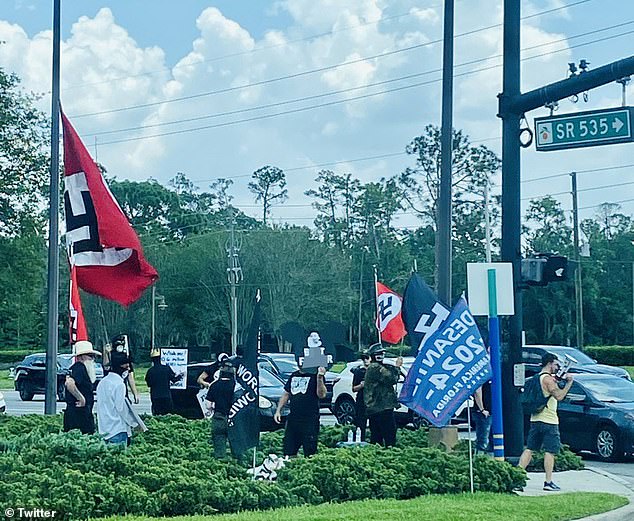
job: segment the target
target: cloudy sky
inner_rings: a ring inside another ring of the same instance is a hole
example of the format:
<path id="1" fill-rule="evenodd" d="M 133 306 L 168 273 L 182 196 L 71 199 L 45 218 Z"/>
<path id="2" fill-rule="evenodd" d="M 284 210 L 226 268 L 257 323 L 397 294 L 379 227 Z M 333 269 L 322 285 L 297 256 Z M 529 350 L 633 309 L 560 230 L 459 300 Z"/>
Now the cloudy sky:
<path id="1" fill-rule="evenodd" d="M 62 21 L 62 104 L 92 153 L 117 177 L 138 180 L 153 178 L 163 183 L 182 171 L 203 190 L 217 177 L 233 177 L 234 203 L 249 214 L 260 215 L 246 185 L 252 172 L 266 163 L 286 170 L 290 200 L 272 212 L 276 220 L 309 225 L 312 212 L 303 191 L 313 186 L 319 165 L 329 164 L 338 173 L 350 172 L 365 182 L 396 175 L 413 162 L 404 153 L 405 145 L 428 124 L 440 124 L 442 0 L 186 0 L 63 0 Z M 634 54 L 634 2 L 627 0 L 523 0 L 522 5 L 522 87 L 524 91 L 567 77 L 567 63 L 586 59 L 592 68 Z M 497 117 L 497 93 L 501 91 L 502 0 L 456 0 L 454 127 L 464 129 L 475 143 L 482 143 L 499 153 L 501 125 Z M 591 216 L 600 202 L 622 202 L 623 212 L 634 213 L 634 145 L 616 145 L 575 151 L 538 153 L 533 148 L 522 151 L 523 198 L 555 193 L 567 210 L 571 207 L 568 171 L 578 170 L 582 218 Z M 51 0 L 1 0 L 0 11 L 0 67 L 18 73 L 26 89 L 44 94 L 40 108 L 50 111 L 51 25 Z M 620 86 L 613 84 L 590 92 L 588 103 L 561 101 L 558 114 L 620 105 Z M 542 108 L 528 115 L 531 126 L 533 118 L 549 113 Z M 413 225 L 412 215 L 401 216 L 402 226 Z M 629 103 L 634 105 L 634 87 L 628 87 Z M 540 182 L 531 179 L 562 174 Z"/>

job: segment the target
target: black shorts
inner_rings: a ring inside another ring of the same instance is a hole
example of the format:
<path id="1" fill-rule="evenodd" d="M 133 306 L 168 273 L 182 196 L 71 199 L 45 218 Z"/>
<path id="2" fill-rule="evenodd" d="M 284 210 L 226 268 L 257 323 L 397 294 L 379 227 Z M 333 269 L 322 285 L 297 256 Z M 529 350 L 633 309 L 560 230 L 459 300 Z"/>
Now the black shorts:
<path id="1" fill-rule="evenodd" d="M 542 449 L 546 452 L 553 454 L 559 453 L 561 445 L 559 429 L 558 425 L 536 421 L 530 423 L 530 428 L 527 439 L 527 448 L 532 451 L 538 451 Z"/>
<path id="2" fill-rule="evenodd" d="M 287 419 L 283 443 L 283 451 L 285 456 L 296 456 L 301 446 L 303 448 L 303 452 L 306 457 L 317 453 L 318 440 L 320 425 L 318 416 L 314 418 L 303 418 L 299 419 L 289 416 Z"/>

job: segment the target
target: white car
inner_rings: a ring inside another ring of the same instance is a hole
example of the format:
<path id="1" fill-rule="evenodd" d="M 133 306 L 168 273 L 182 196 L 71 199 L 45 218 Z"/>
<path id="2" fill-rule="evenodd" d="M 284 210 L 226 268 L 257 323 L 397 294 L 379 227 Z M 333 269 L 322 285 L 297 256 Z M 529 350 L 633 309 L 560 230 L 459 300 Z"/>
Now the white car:
<path id="1" fill-rule="evenodd" d="M 0 390 L 0 414 L 5 413 L 6 409 L 6 403 L 2 392 Z"/>
<path id="2" fill-rule="evenodd" d="M 340 374 L 340 379 L 335 384 L 333 388 L 332 411 L 340 424 L 349 424 L 354 422 L 356 407 L 355 401 L 356 397 L 356 393 L 352 391 L 353 372 L 352 371 L 362 365 L 362 360 L 349 362 Z M 412 424 L 416 427 L 429 424 L 426 420 L 403 405 L 399 404 L 399 407 L 395 411 L 395 415 L 397 423 L 403 425 Z M 401 373 L 396 387 L 397 395 L 400 394 L 402 385 L 408 372 L 415 360 L 415 357 L 403 357 L 403 364 L 401 368 Z M 469 402 L 464 402 L 456 412 L 455 417 L 460 416 L 465 409 Z M 396 358 L 385 358 L 384 363 L 394 365 Z"/>

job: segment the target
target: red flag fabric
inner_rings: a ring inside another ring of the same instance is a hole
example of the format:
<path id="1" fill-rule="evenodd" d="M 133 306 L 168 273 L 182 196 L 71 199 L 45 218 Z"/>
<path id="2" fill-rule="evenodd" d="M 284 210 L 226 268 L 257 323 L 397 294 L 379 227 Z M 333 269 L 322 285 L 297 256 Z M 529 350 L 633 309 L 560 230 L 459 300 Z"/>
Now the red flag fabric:
<path id="1" fill-rule="evenodd" d="M 87 329 L 82 309 L 79 291 L 77 284 L 76 270 L 74 266 L 71 266 L 69 301 L 70 341 L 71 346 L 81 340 L 88 340 Z"/>
<path id="2" fill-rule="evenodd" d="M 66 116 L 62 113 L 64 144 L 64 157 L 65 183 L 64 202 L 66 229 L 66 242 L 71 263 L 76 269 L 77 284 L 81 289 L 127 306 L 138 299 L 146 288 L 159 278 L 157 272 L 145 259 L 139 239 L 105 182 L 100 171 Z"/>
<path id="3" fill-rule="evenodd" d="M 400 296 L 382 283 L 377 282 L 377 318 L 376 323 L 377 327 L 381 333 L 381 339 L 393 344 L 399 343 L 406 333 L 401 313 L 402 304 L 402 300 Z"/>

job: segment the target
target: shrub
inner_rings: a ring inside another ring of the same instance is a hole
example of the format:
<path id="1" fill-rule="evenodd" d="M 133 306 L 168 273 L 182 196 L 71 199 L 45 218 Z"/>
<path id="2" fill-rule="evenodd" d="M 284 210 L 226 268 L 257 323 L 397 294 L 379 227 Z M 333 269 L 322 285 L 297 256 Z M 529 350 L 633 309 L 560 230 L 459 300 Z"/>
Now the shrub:
<path id="1" fill-rule="evenodd" d="M 568 446 L 563 446 L 562 449 L 555 459 L 555 471 L 559 472 L 571 470 L 580 470 L 584 468 L 584 466 L 582 458 L 571 451 Z M 527 470 L 530 471 L 543 471 L 544 469 L 543 463 L 544 453 L 540 451 L 533 454 L 533 458 Z"/>
<path id="2" fill-rule="evenodd" d="M 584 352 L 589 356 L 595 359 L 600 363 L 608 365 L 621 366 L 634 366 L 634 346 L 588 346 L 584 348 Z"/>
<path id="3" fill-rule="evenodd" d="M 4 350 L 0 350 L 0 364 L 16 364 L 20 362 L 28 355 L 36 351 L 32 350 L 6 350 L 2 349 Z"/>
<path id="4" fill-rule="evenodd" d="M 468 460 L 464 455 L 425 448 L 427 431 L 398 431 L 398 447 L 386 450 L 376 446 L 347 449 L 333 449 L 338 441 L 345 439 L 348 427 L 325 427 L 321 428 L 319 453 L 311 458 L 296 457 L 280 473 L 276 483 L 252 481 L 246 473 L 247 463 L 215 460 L 209 443 L 210 423 L 204 420 L 192 421 L 175 416 L 145 419 L 150 430 L 137 435 L 129 448 L 106 445 L 98 436 L 84 436 L 77 432 L 61 433 L 61 417 L 27 416 L 0 418 L 0 508 L 47 505 L 61 513 L 63 519 L 132 515 L 168 516 L 186 514 L 210 515 L 220 513 L 376 497 L 383 498 L 411 498 L 422 494 L 463 492 L 469 488 Z M 507 492 L 524 483 L 525 475 L 522 471 L 486 458 L 476 458 L 475 469 L 476 489 L 497 492 Z M 263 434 L 260 448 L 263 453 L 281 453 L 282 432 Z"/>

